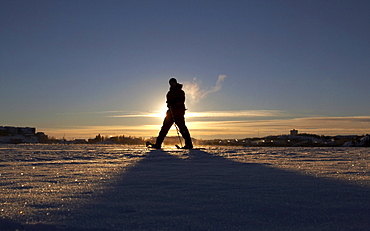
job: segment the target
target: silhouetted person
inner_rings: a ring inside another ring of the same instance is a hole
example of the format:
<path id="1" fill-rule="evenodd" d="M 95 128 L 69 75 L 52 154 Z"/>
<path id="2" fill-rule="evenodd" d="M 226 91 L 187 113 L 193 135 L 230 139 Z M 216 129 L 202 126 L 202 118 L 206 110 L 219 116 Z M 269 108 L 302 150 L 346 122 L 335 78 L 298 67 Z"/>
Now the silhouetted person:
<path id="1" fill-rule="evenodd" d="M 192 149 L 193 145 L 189 131 L 185 123 L 185 119 L 184 117 L 186 108 L 185 107 L 185 93 L 182 89 L 183 84 L 179 84 L 175 78 L 169 79 L 170 89 L 166 96 L 167 100 L 166 102 L 168 109 L 162 127 L 156 140 L 156 143 L 152 146 L 155 148 L 161 148 L 162 143 L 172 125 L 175 123 L 178 127 L 182 136 L 185 140 L 185 146 L 182 148 L 188 149 Z"/>

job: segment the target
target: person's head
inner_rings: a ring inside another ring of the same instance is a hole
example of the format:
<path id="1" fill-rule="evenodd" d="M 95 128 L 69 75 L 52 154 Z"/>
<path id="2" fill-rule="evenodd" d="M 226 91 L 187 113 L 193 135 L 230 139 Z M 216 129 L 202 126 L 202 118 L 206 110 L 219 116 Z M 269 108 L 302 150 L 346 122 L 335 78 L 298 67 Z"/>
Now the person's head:
<path id="1" fill-rule="evenodd" d="M 169 81 L 169 83 L 171 87 L 175 87 L 177 84 L 177 80 L 175 78 L 171 78 Z"/>

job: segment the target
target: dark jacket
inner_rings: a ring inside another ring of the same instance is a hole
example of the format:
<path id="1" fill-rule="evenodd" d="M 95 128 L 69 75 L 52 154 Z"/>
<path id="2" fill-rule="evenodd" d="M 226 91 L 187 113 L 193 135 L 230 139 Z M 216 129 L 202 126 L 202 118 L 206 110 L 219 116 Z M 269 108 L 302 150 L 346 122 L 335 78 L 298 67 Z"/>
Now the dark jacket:
<path id="1" fill-rule="evenodd" d="M 167 99 L 166 104 L 167 102 L 167 107 L 172 109 L 174 111 L 181 111 L 185 112 L 185 93 L 182 89 L 182 87 L 183 85 L 178 83 L 175 87 L 170 87 L 170 89 L 166 96 Z"/>

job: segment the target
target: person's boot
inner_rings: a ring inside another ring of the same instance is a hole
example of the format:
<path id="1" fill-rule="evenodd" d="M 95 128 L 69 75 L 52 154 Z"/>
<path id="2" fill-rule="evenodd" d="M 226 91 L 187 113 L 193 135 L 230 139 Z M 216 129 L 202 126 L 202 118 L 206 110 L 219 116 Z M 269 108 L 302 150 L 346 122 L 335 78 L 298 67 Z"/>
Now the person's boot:
<path id="1" fill-rule="evenodd" d="M 161 149 L 161 145 L 155 144 L 154 145 L 153 143 L 152 148 L 158 149 Z"/>
<path id="2" fill-rule="evenodd" d="M 146 147 L 150 148 L 161 149 L 161 145 L 150 143 L 152 142 L 147 141 L 146 143 Z"/>
<path id="3" fill-rule="evenodd" d="M 190 133 L 186 130 L 187 131 L 182 131 L 181 133 L 185 141 L 185 147 L 184 145 L 183 149 L 192 149 L 193 147 L 192 141 L 191 138 Z"/>
<path id="4" fill-rule="evenodd" d="M 193 145 L 191 144 L 187 144 L 182 148 L 185 149 L 193 149 Z"/>
<path id="5" fill-rule="evenodd" d="M 158 136 L 156 140 L 156 143 L 152 145 L 152 147 L 157 149 L 161 149 L 162 141 L 163 143 L 164 137 L 162 136 Z"/>

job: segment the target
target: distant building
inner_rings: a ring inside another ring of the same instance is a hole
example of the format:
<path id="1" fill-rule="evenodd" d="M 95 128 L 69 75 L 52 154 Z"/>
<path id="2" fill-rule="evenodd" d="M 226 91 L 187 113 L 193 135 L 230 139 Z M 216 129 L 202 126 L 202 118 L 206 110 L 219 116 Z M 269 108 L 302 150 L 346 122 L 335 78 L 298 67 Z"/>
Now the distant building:
<path id="1" fill-rule="evenodd" d="M 19 135 L 30 136 L 34 136 L 36 131 L 36 129 L 35 128 L 27 127 L 18 127 L 4 126 L 0 126 L 0 135 L 3 136 L 12 136 Z"/>
<path id="2" fill-rule="evenodd" d="M 48 138 L 48 136 L 43 132 L 37 132 L 35 135 L 38 139 L 39 142 L 43 143 L 47 142 Z"/>
<path id="3" fill-rule="evenodd" d="M 298 130 L 294 129 L 290 130 L 290 135 L 293 136 L 297 136 L 298 134 Z"/>
<path id="4" fill-rule="evenodd" d="M 0 126 L 0 143 L 36 143 L 38 142 L 38 138 L 36 136 L 35 131 L 36 133 L 36 128 L 26 127 L 20 127 L 4 126 Z"/>

